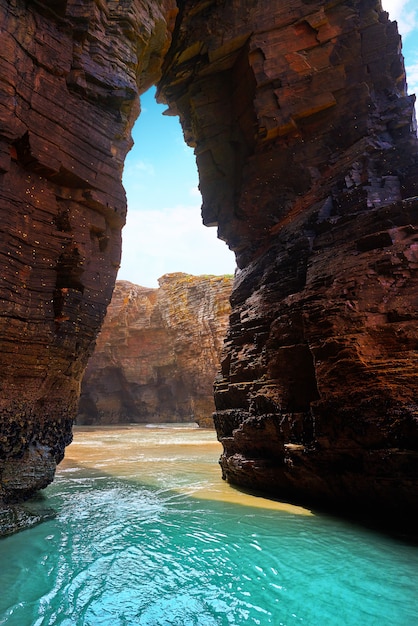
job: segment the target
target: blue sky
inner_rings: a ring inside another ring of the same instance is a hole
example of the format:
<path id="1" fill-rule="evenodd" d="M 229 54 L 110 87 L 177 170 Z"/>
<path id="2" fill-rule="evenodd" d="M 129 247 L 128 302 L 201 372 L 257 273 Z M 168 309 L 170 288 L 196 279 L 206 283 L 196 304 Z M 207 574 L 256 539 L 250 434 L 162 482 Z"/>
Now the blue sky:
<path id="1" fill-rule="evenodd" d="M 409 93 L 416 93 L 418 96 L 418 7 L 417 0 L 382 0 L 382 5 L 385 10 L 389 12 L 390 19 L 398 21 L 398 30 L 402 36 L 403 48 L 409 89 Z"/>
<path id="2" fill-rule="evenodd" d="M 124 182 L 128 200 L 128 214 L 126 226 L 123 231 L 122 260 L 118 278 L 149 287 L 158 287 L 157 279 L 166 273 L 183 272 L 194 274 L 233 274 L 235 267 L 235 259 L 225 243 L 217 239 L 216 228 L 207 228 L 202 225 L 200 208 L 201 198 L 198 188 L 198 177 L 193 150 L 185 144 L 178 118 L 161 115 L 167 107 L 156 103 L 154 98 L 155 88 L 141 96 L 141 114 L 133 130 L 134 147 L 128 155 L 125 163 Z"/>
<path id="3" fill-rule="evenodd" d="M 124 182 L 128 200 L 128 217 L 123 233 L 122 260 L 118 278 L 149 287 L 158 287 L 157 279 L 165 273 L 184 272 L 195 274 L 233 274 L 235 267 L 234 257 L 224 242 L 219 241 L 216 236 L 216 229 L 202 226 L 200 211 L 201 200 L 198 188 L 198 178 L 193 151 L 185 144 L 178 119 L 161 115 L 166 107 L 155 102 L 153 89 L 141 97 L 141 114 L 134 128 L 133 135 L 135 144 L 125 161 Z M 417 0 L 382 0 L 383 8 L 388 11 L 392 20 L 396 20 L 403 39 L 403 51 L 408 76 L 409 93 L 418 93 L 418 11 Z"/>

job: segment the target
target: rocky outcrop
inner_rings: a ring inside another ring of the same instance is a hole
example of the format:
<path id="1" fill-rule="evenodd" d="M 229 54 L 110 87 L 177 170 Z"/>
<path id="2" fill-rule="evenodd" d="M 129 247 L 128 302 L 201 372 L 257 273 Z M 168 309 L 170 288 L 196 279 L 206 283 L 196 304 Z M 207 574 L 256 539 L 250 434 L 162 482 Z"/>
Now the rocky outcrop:
<path id="1" fill-rule="evenodd" d="M 146 288 L 124 281 L 117 282 L 105 321 L 83 379 L 77 423 L 88 424 L 186 422 L 195 421 L 201 426 L 213 428 L 212 414 L 214 410 L 213 383 L 220 366 L 221 352 L 227 329 L 230 310 L 229 299 L 232 286 L 232 276 L 193 276 L 188 274 L 176 273 L 166 275 L 159 279 L 159 289 Z"/>
<path id="2" fill-rule="evenodd" d="M 196 149 L 205 224 L 218 225 L 219 234 L 235 252 L 240 270 L 232 297 L 231 325 L 215 394 L 217 431 L 225 449 L 220 463 L 227 480 L 287 497 L 412 516 L 418 513 L 417 335 L 416 310 L 418 148 L 413 116 L 414 97 L 407 96 L 399 34 L 377 0 L 271 2 L 267 0 L 206 1 L 128 0 L 121 2 L 78 0 L 33 2 L 0 0 L 2 26 L 0 140 L 3 221 L 2 348 L 1 445 L 3 498 L 25 494 L 49 481 L 69 439 L 81 375 L 110 296 L 119 258 L 119 233 L 124 217 L 124 199 L 119 177 L 137 107 L 136 92 L 157 81 L 160 96 L 181 119 L 186 139 Z"/>
<path id="3" fill-rule="evenodd" d="M 174 44 L 165 62 L 165 73 L 159 91 L 183 121 L 186 137 L 195 145 L 203 197 L 203 219 L 208 224 L 218 223 L 219 233 L 235 251 L 240 269 L 232 296 L 231 323 L 220 377 L 215 390 L 217 432 L 224 449 L 221 461 L 224 477 L 233 483 L 267 491 L 277 496 L 354 509 L 369 509 L 381 516 L 418 514 L 417 311 L 417 266 L 418 152 L 412 95 L 408 97 L 398 31 L 377 1 L 311 2 L 259 2 L 209 3 L 185 1 Z"/>
<path id="4" fill-rule="evenodd" d="M 56 464 L 62 459 L 65 447 L 71 440 L 71 427 L 77 408 L 81 378 L 112 293 L 120 259 L 121 231 L 125 219 L 126 201 L 121 181 L 124 158 L 131 145 L 130 131 L 139 111 L 137 94 L 159 78 L 162 59 L 169 46 L 176 9 L 175 2 L 111 2 L 83 0 L 34 1 L 0 0 L 0 106 L 1 300 L 0 323 L 1 350 L 0 377 L 0 500 L 26 497 L 52 480 Z"/>

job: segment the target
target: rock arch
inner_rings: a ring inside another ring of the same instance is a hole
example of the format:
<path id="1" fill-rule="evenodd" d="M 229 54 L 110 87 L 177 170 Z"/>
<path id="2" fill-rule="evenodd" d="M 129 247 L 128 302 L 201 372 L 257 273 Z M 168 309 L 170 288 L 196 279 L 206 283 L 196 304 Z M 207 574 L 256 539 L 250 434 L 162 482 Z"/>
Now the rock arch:
<path id="1" fill-rule="evenodd" d="M 389 511 L 417 511 L 417 456 L 418 452 L 416 362 L 416 224 L 418 169 L 413 96 L 408 96 L 398 31 L 376 0 L 270 2 L 266 0 L 209 1 L 171 0 L 1 0 L 0 82 L 1 288 L 0 496 L 5 500 L 24 498 L 49 483 L 70 439 L 81 378 L 110 299 L 120 259 L 120 234 L 127 206 L 120 178 L 138 108 L 138 95 L 153 83 L 172 113 L 180 116 L 186 141 L 195 147 L 203 197 L 203 221 L 218 226 L 219 235 L 235 251 L 239 268 L 232 299 L 233 308 L 221 374 L 215 385 L 215 424 L 224 448 L 221 463 L 225 478 L 239 484 L 263 489 L 278 496 Z"/>

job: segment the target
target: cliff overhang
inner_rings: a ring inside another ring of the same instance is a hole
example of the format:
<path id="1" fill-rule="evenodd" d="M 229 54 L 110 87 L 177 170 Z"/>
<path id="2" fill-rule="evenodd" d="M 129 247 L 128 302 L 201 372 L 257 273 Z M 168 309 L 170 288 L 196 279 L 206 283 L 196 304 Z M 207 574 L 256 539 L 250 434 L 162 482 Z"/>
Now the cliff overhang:
<path id="1" fill-rule="evenodd" d="M 194 146 L 199 170 L 204 224 L 217 225 L 219 235 L 236 253 L 238 268 L 221 373 L 215 384 L 215 426 L 225 449 L 220 463 L 226 480 L 288 497 L 315 500 L 415 515 L 418 509 L 417 464 L 418 439 L 416 365 L 418 160 L 413 96 L 408 96 L 399 34 L 378 0 L 359 1 L 274 3 L 264 0 L 224 2 L 156 0 L 73 0 L 51 1 L 0 0 L 2 43 L 0 51 L 0 163 L 2 226 L 0 453 L 0 496 L 4 501 L 24 498 L 49 482 L 71 439 L 71 426 L 76 412 L 81 379 L 112 293 L 120 258 L 120 235 L 125 219 L 126 201 L 121 181 L 124 158 L 131 145 L 130 130 L 139 112 L 138 95 L 153 83 L 172 114 L 180 115 L 186 141 Z"/>

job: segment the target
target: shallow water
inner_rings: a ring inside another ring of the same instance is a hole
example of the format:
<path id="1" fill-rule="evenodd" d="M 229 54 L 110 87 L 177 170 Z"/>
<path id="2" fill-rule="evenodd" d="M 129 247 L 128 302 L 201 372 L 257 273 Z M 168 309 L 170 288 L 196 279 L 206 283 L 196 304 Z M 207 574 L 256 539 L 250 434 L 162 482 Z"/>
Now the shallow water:
<path id="1" fill-rule="evenodd" d="M 207 626 L 253 624 L 328 626 L 415 626 L 418 622 L 418 548 L 331 517 L 316 515 L 304 509 L 244 494 L 222 482 L 217 461 L 221 449 L 213 432 L 183 427 L 151 428 L 138 426 L 123 428 L 79 428 L 53 483 L 45 492 L 45 506 L 57 509 L 57 518 L 0 541 L 0 625 L 21 626 L 83 625 L 100 626 Z"/>

